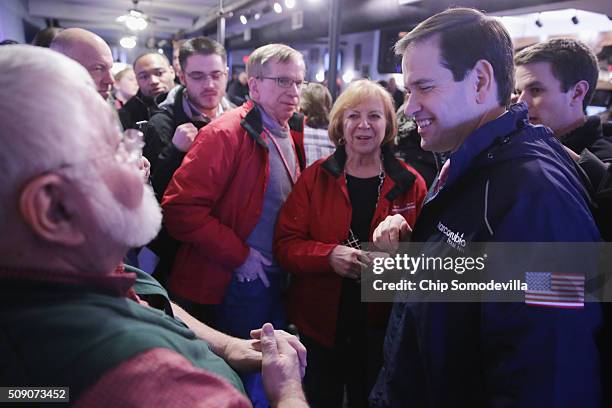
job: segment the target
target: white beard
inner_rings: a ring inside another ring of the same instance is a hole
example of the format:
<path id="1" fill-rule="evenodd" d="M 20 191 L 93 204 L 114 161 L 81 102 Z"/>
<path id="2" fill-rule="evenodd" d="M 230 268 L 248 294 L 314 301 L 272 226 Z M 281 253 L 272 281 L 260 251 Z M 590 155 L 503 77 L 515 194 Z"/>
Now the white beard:
<path id="1" fill-rule="evenodd" d="M 139 247 L 147 244 L 156 237 L 161 227 L 162 217 L 161 209 L 155 197 L 153 190 L 150 185 L 145 185 L 141 205 L 134 209 L 127 209 L 117 201 L 102 179 L 98 174 L 90 174 L 89 177 L 83 177 L 79 181 L 84 188 L 84 192 L 88 198 L 100 229 L 113 242 L 130 247 Z"/>

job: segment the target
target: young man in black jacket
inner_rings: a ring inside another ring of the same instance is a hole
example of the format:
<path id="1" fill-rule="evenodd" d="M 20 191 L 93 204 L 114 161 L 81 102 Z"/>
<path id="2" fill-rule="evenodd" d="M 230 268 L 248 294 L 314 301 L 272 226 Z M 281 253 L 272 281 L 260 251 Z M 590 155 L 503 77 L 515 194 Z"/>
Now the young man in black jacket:
<path id="1" fill-rule="evenodd" d="M 139 87 L 138 93 L 127 101 L 123 107 L 119 110 L 119 117 L 124 129 L 141 129 L 137 122 L 148 121 L 157 109 L 157 105 L 166 99 L 167 95 L 174 85 L 174 81 L 175 73 L 168 60 L 165 56 L 155 52 L 148 52 L 141 55 L 134 60 L 133 67 Z"/>
<path id="2" fill-rule="evenodd" d="M 160 104 L 161 110 L 152 116 L 145 129 L 145 143 L 143 154 L 151 162 L 151 180 L 157 197 L 160 202 L 164 192 L 174 173 L 181 163 L 186 153 L 193 142 L 199 130 L 225 111 L 235 107 L 224 99 L 227 80 L 227 53 L 221 44 L 205 37 L 196 37 L 183 42 L 179 52 L 181 82 L 186 85 L 179 87 L 173 100 Z M 163 282 L 167 273 L 171 268 L 178 245 L 163 229 L 159 236 L 149 246 L 161 258 L 154 275 Z"/>
<path id="3" fill-rule="evenodd" d="M 525 48 L 515 56 L 516 74 L 516 88 L 519 95 L 519 100 L 527 103 L 529 111 L 529 119 L 532 124 L 541 124 L 551 128 L 561 142 L 577 154 L 587 149 L 604 162 L 612 162 L 612 140 L 604 137 L 599 116 L 586 117 L 585 110 L 594 95 L 598 77 L 598 70 L 596 57 L 586 45 L 575 39 L 554 39 Z"/>

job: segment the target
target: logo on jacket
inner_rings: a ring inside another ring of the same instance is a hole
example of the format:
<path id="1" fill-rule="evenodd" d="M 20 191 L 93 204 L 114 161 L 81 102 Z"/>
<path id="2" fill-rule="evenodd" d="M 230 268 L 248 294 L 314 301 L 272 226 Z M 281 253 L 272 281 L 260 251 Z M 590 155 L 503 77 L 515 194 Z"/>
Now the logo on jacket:
<path id="1" fill-rule="evenodd" d="M 414 202 L 407 202 L 409 203 L 397 204 L 393 204 L 391 211 L 390 209 L 391 214 L 397 214 L 413 210 L 417 209 L 416 208 L 416 206 Z"/>
<path id="2" fill-rule="evenodd" d="M 442 222 L 438 222 L 437 228 L 447 239 L 447 243 L 453 248 L 462 252 L 463 252 L 467 244 L 463 233 L 455 232 L 446 226 Z"/>

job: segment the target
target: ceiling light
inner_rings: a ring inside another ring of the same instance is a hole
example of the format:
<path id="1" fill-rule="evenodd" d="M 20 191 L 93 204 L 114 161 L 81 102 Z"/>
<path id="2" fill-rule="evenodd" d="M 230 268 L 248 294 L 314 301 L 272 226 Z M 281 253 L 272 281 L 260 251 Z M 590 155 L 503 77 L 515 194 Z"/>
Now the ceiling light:
<path id="1" fill-rule="evenodd" d="M 121 47 L 128 49 L 133 49 L 136 45 L 136 37 L 132 36 L 125 36 L 120 39 L 120 43 Z"/>
<path id="2" fill-rule="evenodd" d="M 342 75 L 342 79 L 344 83 L 349 83 L 354 79 L 355 75 L 353 71 L 349 70 Z"/>
<path id="3" fill-rule="evenodd" d="M 130 11 L 130 15 L 126 16 L 125 20 L 125 24 L 127 28 L 133 31 L 141 31 L 145 29 L 146 28 L 148 24 L 146 20 L 141 15 L 137 16 L 138 15 L 133 15 Z"/>
<path id="4" fill-rule="evenodd" d="M 325 78 L 325 74 L 323 70 L 319 70 L 316 74 L 316 76 L 315 77 L 318 82 L 323 82 Z"/>
<path id="5" fill-rule="evenodd" d="M 274 11 L 278 14 L 282 13 L 283 10 L 281 4 L 277 2 L 275 2 L 273 6 Z"/>
<path id="6" fill-rule="evenodd" d="M 284 2 L 286 7 L 289 9 L 291 9 L 295 7 L 295 0 L 285 0 Z"/>
<path id="7" fill-rule="evenodd" d="M 240 15 L 240 22 L 244 25 L 246 25 L 248 21 L 246 16 L 244 15 Z"/>
<path id="8" fill-rule="evenodd" d="M 258 12 L 254 14 L 254 18 L 255 20 L 259 20 L 261 17 L 261 13 Z"/>
<path id="9" fill-rule="evenodd" d="M 163 49 L 162 48 L 158 48 L 157 53 L 158 51 L 158 53 L 163 55 L 164 53 Z"/>

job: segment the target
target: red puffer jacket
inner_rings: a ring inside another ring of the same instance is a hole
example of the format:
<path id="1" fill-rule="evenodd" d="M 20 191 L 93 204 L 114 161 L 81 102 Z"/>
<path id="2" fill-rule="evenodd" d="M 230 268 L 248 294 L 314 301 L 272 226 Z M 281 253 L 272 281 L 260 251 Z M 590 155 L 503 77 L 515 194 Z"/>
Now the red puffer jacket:
<path id="1" fill-rule="evenodd" d="M 170 278 L 170 291 L 177 295 L 201 304 L 217 304 L 222 301 L 234 270 L 246 260 L 249 250 L 245 241 L 259 220 L 262 209 L 264 194 L 269 178 L 269 168 L 267 144 L 262 138 L 263 129 L 260 112 L 250 101 L 242 106 L 226 113 L 200 130 L 196 139 L 166 190 L 162 202 L 165 224 L 169 233 L 182 243 L 177 254 Z M 302 115 L 294 114 L 289 123 L 300 166 L 304 168 L 303 128 L 304 120 Z"/>
<path id="2" fill-rule="evenodd" d="M 302 332 L 325 346 L 332 347 L 335 339 L 337 317 L 341 291 L 341 277 L 333 271 L 329 263 L 329 254 L 336 246 L 347 238 L 352 218 L 352 211 L 344 174 L 346 153 L 341 147 L 332 155 L 315 163 L 302 174 L 280 212 L 276 227 L 274 251 L 277 260 L 292 276 L 288 297 L 288 310 L 290 319 Z M 389 149 L 383 149 L 383 160 L 386 175 L 370 228 L 370 237 L 377 225 L 389 215 L 402 214 L 409 224 L 413 226 L 427 192 L 424 180 L 414 169 L 395 158 Z M 385 327 L 389 308 L 387 304 L 370 304 L 368 308 L 368 323 L 374 327 Z"/>

